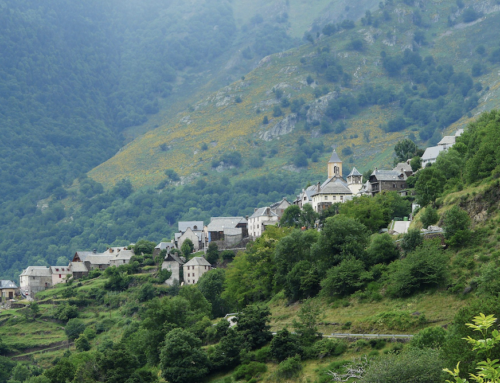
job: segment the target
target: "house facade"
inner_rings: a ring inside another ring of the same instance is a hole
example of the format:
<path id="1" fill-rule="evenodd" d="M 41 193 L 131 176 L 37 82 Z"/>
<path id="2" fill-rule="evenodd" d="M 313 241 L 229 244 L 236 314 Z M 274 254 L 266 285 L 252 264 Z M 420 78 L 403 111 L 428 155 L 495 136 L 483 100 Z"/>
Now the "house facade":
<path id="1" fill-rule="evenodd" d="M 73 279 L 79 279 L 83 277 L 88 276 L 89 272 L 88 268 L 87 268 L 83 262 L 70 262 L 69 267 L 71 271 Z"/>
<path id="2" fill-rule="evenodd" d="M 408 187 L 406 181 L 407 178 L 404 173 L 398 171 L 392 170 L 380 170 L 376 169 L 371 175 L 369 181 L 371 185 L 371 190 L 372 196 L 384 191 L 393 191 L 400 192 Z"/>
<path id="3" fill-rule="evenodd" d="M 24 270 L 20 275 L 20 288 L 23 294 L 30 296 L 34 296 L 35 294 L 48 288 L 52 286 L 52 278 L 51 269 L 47 267 L 43 266 L 30 266 Z"/>
<path id="4" fill-rule="evenodd" d="M 172 273 L 169 279 L 166 280 L 165 283 L 170 286 L 174 285 L 175 281 L 180 282 L 180 270 L 184 263 L 183 259 L 175 253 L 170 253 L 166 255 L 164 260 L 162 264 L 162 270 L 168 269 Z"/>
<path id="5" fill-rule="evenodd" d="M 206 272 L 211 270 L 211 266 L 209 262 L 205 258 L 201 257 L 193 257 L 190 261 L 183 265 L 183 278 L 185 283 L 191 285 L 196 284 L 201 276 Z"/>
<path id="6" fill-rule="evenodd" d="M 316 191 L 316 185 L 312 185 L 304 189 L 303 188 L 300 194 L 299 194 L 293 203 L 294 205 L 298 205 L 300 209 L 304 209 L 302 208 L 307 204 L 311 204 L 312 206 L 312 196 Z"/>
<path id="7" fill-rule="evenodd" d="M 178 223 L 178 232 L 174 236 L 174 242 L 177 249 L 181 248 L 183 243 L 186 239 L 190 239 L 194 245 L 194 250 L 198 251 L 203 249 L 205 244 L 205 238 L 204 225 L 203 221 L 182 221 Z"/>
<path id="8" fill-rule="evenodd" d="M 159 255 L 162 252 L 160 251 L 166 250 L 168 255 L 168 252 L 169 254 L 171 250 L 175 248 L 175 244 L 172 240 L 172 242 L 160 242 L 155 248 L 153 252 L 153 256 L 155 257 Z"/>
<path id="9" fill-rule="evenodd" d="M 72 273 L 69 267 L 70 266 L 52 266 L 50 267 L 52 278 L 52 286 L 67 281 L 68 275 L 72 275 Z"/>
<path id="10" fill-rule="evenodd" d="M 0 302 L 4 302 L 10 299 L 14 299 L 17 294 L 18 296 L 18 288 L 14 281 L 8 280 L 0 280 Z"/>
<path id="11" fill-rule="evenodd" d="M 129 264 L 131 259 L 134 255 L 134 251 L 125 249 L 123 250 L 118 250 L 118 251 L 115 255 L 110 261 L 110 266 L 118 266 L 126 264 Z"/>
<path id="12" fill-rule="evenodd" d="M 292 203 L 288 202 L 286 198 L 283 198 L 282 200 L 271 205 L 270 206 L 271 211 L 277 215 L 280 220 L 284 213 L 284 212 L 291 204 Z M 249 224 L 250 226 L 250 221 Z"/>
<path id="13" fill-rule="evenodd" d="M 264 231 L 266 225 L 278 223 L 280 218 L 270 207 L 262 207 L 255 210 L 253 215 L 248 218 L 248 224 L 249 236 L 254 239 L 260 237 Z"/>
<path id="14" fill-rule="evenodd" d="M 205 228 L 205 234 L 207 243 L 218 241 L 223 241 L 227 240 L 234 242 L 238 240 L 240 241 L 244 238 L 248 237 L 248 222 L 246 218 L 242 217 L 212 217 L 210 223 Z"/>

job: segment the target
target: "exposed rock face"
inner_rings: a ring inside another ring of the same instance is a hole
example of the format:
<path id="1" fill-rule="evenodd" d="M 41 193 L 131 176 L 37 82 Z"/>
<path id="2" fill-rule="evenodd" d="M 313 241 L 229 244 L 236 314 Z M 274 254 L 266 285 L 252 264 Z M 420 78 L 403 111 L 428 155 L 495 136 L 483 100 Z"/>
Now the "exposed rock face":
<path id="1" fill-rule="evenodd" d="M 309 109 L 307 113 L 307 121 L 310 123 L 314 121 L 320 121 L 323 117 L 325 113 L 328 106 L 328 102 L 333 99 L 337 98 L 337 92 L 331 92 L 326 95 L 319 98 L 311 104 Z"/>
<path id="2" fill-rule="evenodd" d="M 294 129 L 297 122 L 297 115 L 293 113 L 290 114 L 271 128 L 270 130 L 260 133 L 260 138 L 265 141 L 270 141 L 275 138 L 284 135 L 291 133 Z"/>

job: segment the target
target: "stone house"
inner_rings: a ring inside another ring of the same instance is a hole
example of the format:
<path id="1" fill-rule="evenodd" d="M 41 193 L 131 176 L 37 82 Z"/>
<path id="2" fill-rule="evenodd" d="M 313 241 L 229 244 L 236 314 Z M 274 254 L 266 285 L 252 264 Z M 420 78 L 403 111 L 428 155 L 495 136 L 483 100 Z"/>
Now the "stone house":
<path id="1" fill-rule="evenodd" d="M 177 249 L 181 248 L 184 241 L 189 238 L 193 242 L 195 252 L 203 249 L 205 244 L 205 240 L 204 225 L 203 221 L 182 221 L 178 223 L 178 232 L 174 236 L 174 243 Z"/>
<path id="2" fill-rule="evenodd" d="M 37 293 L 46 289 L 52 286 L 52 278 L 51 269 L 47 267 L 43 266 L 30 266 L 24 270 L 20 275 L 20 287 L 21 291 L 24 295 L 33 296 Z"/>
<path id="3" fill-rule="evenodd" d="M 89 271 L 83 262 L 70 262 L 69 267 L 71 271 L 73 279 L 79 279 L 88 275 Z"/>
<path id="4" fill-rule="evenodd" d="M 115 255 L 110 261 L 110 266 L 119 266 L 124 264 L 128 264 L 130 263 L 130 259 L 134 256 L 134 251 L 125 249 L 123 250 L 118 250 L 118 251 Z"/>
<path id="5" fill-rule="evenodd" d="M 52 286 L 53 286 L 59 283 L 66 282 L 67 278 L 68 275 L 72 275 L 72 273 L 69 267 L 70 266 L 51 266 L 50 268 L 52 276 Z"/>
<path id="6" fill-rule="evenodd" d="M 262 207 L 255 210 L 253 215 L 248 218 L 248 224 L 249 236 L 254 239 L 260 237 L 264 231 L 266 225 L 278 223 L 280 218 L 270 207 Z"/>
<path id="7" fill-rule="evenodd" d="M 285 210 L 292 205 L 286 200 L 288 199 L 284 198 L 282 200 L 271 205 L 270 206 L 270 210 L 277 215 L 280 220 L 283 215 Z"/>
<path id="8" fill-rule="evenodd" d="M 205 236 L 207 243 L 218 241 L 240 242 L 244 238 L 248 238 L 248 222 L 246 218 L 242 217 L 212 217 L 210 223 L 205 228 Z"/>
<path id="9" fill-rule="evenodd" d="M 84 262 L 88 255 L 89 256 L 97 254 L 95 249 L 92 251 L 76 251 L 73 257 L 72 262 Z"/>
<path id="10" fill-rule="evenodd" d="M 7 280 L 0 280 L 0 302 L 3 302 L 10 299 L 14 299 L 17 294 L 18 296 L 18 288 L 14 281 Z"/>
<path id="11" fill-rule="evenodd" d="M 101 254 L 96 254 L 86 257 L 85 261 L 83 262 L 89 271 L 96 270 L 94 269 L 104 270 L 109 267 L 111 266 L 111 261 L 114 259 L 115 255 L 107 253 L 103 253 Z"/>
<path id="12" fill-rule="evenodd" d="M 193 257 L 190 261 L 183 265 L 183 276 L 185 284 L 196 284 L 201 276 L 208 271 L 211 270 L 211 266 L 209 262 L 205 258 L 201 257 Z"/>
<path id="13" fill-rule="evenodd" d="M 392 170 L 380 170 L 376 169 L 371 175 L 369 181 L 371 185 L 372 191 L 372 196 L 374 196 L 378 193 L 384 191 L 395 191 L 399 193 L 402 190 L 408 188 L 406 181 L 407 178 L 404 173 L 398 171 Z"/>
<path id="14" fill-rule="evenodd" d="M 177 253 L 173 252 L 166 255 L 161 268 L 163 270 L 167 269 L 173 273 L 165 282 L 167 285 L 171 286 L 176 282 L 174 281 L 180 282 L 180 269 L 185 262 L 182 257 L 179 257 Z"/>
<path id="15" fill-rule="evenodd" d="M 438 156 L 441 152 L 446 150 L 444 146 L 436 146 L 432 147 L 428 147 L 425 151 L 421 158 L 421 162 L 422 168 L 424 168 L 429 164 L 435 163 L 437 159 Z"/>

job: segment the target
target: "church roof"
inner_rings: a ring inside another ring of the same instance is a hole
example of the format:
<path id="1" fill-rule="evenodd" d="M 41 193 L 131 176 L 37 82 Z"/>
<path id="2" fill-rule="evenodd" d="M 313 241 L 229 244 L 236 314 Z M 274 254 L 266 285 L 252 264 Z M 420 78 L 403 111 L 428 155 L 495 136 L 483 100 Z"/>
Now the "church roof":
<path id="1" fill-rule="evenodd" d="M 332 177 L 325 182 L 320 188 L 319 192 L 317 192 L 313 195 L 324 194 L 347 194 L 351 195 L 352 191 L 348 187 L 347 183 L 341 178 L 336 177 Z"/>
<path id="2" fill-rule="evenodd" d="M 341 160 L 336 152 L 336 150 L 334 149 L 331 157 L 329 161 L 330 163 L 335 162 L 342 162 L 342 160 Z"/>
<path id="3" fill-rule="evenodd" d="M 353 176 L 362 176 L 362 174 L 354 167 L 348 176 L 348 177 Z"/>

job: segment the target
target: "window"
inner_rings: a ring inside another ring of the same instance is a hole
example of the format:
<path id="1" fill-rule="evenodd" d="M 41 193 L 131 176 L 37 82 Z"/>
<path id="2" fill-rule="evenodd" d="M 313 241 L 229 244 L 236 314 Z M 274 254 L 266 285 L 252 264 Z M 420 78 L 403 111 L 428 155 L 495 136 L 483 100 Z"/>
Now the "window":
<path id="1" fill-rule="evenodd" d="M 343 201 L 343 196 L 340 196 L 340 200 Z"/>
<path id="2" fill-rule="evenodd" d="M 396 188 L 396 184 L 393 184 L 393 188 Z"/>
<path id="3" fill-rule="evenodd" d="M 331 198 L 335 201 L 336 200 L 336 196 L 334 196 Z"/>
<path id="4" fill-rule="evenodd" d="M 58 270 L 60 269 L 56 268 L 56 272 L 60 271 Z"/>
<path id="5" fill-rule="evenodd" d="M 328 200 L 328 196 L 325 196 L 325 200 Z"/>

